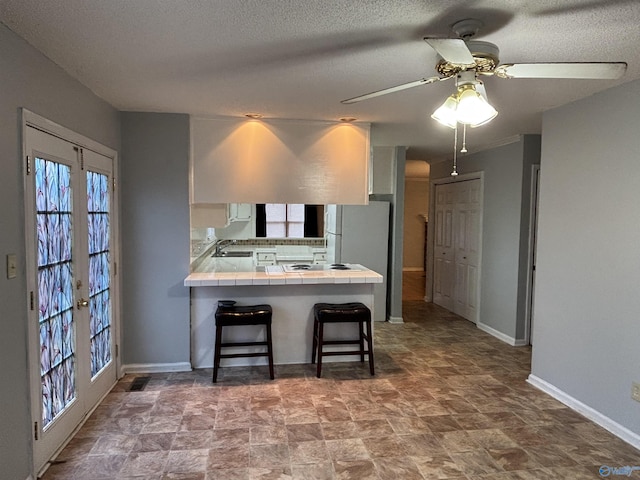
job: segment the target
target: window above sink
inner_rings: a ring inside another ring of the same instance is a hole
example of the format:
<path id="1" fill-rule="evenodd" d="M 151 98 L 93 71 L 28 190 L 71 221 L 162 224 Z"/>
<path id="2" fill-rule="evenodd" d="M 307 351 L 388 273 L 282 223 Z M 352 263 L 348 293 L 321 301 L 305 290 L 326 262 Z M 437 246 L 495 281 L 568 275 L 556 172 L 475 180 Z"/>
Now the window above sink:
<path id="1" fill-rule="evenodd" d="M 256 237 L 277 238 L 319 238 L 323 237 L 324 227 L 324 205 L 286 204 L 257 204 L 255 218 Z"/>

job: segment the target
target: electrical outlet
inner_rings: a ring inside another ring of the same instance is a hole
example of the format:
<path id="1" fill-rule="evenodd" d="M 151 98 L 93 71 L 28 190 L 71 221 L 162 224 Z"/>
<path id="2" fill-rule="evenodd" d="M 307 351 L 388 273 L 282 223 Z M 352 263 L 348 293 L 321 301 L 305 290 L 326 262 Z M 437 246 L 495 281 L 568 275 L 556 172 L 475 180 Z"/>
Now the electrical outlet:
<path id="1" fill-rule="evenodd" d="M 632 384 L 632 399 L 636 400 L 636 401 L 640 402 L 640 383 L 634 382 Z"/>

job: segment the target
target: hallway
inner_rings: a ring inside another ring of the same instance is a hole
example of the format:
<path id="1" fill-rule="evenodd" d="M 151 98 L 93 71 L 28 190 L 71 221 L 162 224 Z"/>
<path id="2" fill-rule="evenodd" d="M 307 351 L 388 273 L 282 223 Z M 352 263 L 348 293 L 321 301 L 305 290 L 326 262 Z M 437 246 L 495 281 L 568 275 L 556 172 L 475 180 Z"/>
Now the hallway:
<path id="1" fill-rule="evenodd" d="M 424 271 L 403 271 L 402 278 L 402 298 L 403 302 L 412 301 L 423 301 L 425 296 L 425 287 L 426 277 Z"/>
<path id="2" fill-rule="evenodd" d="M 598 479 L 601 465 L 619 466 L 640 464 L 640 452 L 525 382 L 530 369 L 530 348 L 513 348 L 476 329 L 474 325 L 434 305 L 417 300 L 404 303 L 404 324 L 375 323 L 376 377 L 370 377 L 366 363 L 325 364 L 321 380 L 311 365 L 277 365 L 276 380 L 270 382 L 265 368 L 222 368 L 220 382 L 212 385 L 210 369 L 186 373 L 154 374 L 142 392 L 128 392 L 134 375 L 123 378 L 68 445 L 42 479 L 46 480 L 115 479 L 170 480 L 330 479 L 379 480 L 440 479 L 481 480 Z"/>

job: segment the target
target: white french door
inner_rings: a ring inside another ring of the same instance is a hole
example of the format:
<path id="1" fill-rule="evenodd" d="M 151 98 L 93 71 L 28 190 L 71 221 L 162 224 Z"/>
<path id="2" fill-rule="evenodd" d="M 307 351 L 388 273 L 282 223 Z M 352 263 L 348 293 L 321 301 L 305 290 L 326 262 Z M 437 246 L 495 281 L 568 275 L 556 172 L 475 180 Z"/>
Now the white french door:
<path id="1" fill-rule="evenodd" d="M 32 410 L 34 441 L 34 466 L 37 473 L 63 444 L 87 414 L 116 382 L 115 339 L 113 269 L 114 258 L 113 239 L 113 157 L 105 156 L 29 125 L 25 125 L 25 146 L 27 157 L 25 189 L 27 256 L 27 283 L 29 295 L 29 340 Z"/>

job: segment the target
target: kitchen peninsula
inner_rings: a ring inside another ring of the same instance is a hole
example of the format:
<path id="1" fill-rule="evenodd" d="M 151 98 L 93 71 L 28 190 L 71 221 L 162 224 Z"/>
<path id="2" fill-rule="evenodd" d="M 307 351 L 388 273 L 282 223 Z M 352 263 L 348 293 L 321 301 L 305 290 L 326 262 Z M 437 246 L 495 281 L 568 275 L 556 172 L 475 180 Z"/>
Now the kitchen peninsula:
<path id="1" fill-rule="evenodd" d="M 279 364 L 310 363 L 312 347 L 313 305 L 319 302 L 337 303 L 362 302 L 373 311 L 373 286 L 384 281 L 381 275 L 361 265 L 354 264 L 334 265 L 274 266 L 246 268 L 242 271 L 194 271 L 183 282 L 191 289 L 191 362 L 193 368 L 212 368 L 215 332 L 214 315 L 218 300 L 234 300 L 243 305 L 268 303 L 273 307 L 273 335 L 274 363 Z M 229 340 L 244 341 L 260 338 L 264 334 L 259 327 L 241 327 L 229 332 Z M 342 325 L 330 325 L 325 332 L 327 336 L 357 338 L 357 328 L 355 324 Z M 222 366 L 264 364 L 266 360 L 255 358 L 239 358 L 224 360 Z M 357 360 L 352 356 L 334 356 L 332 361 Z"/>

